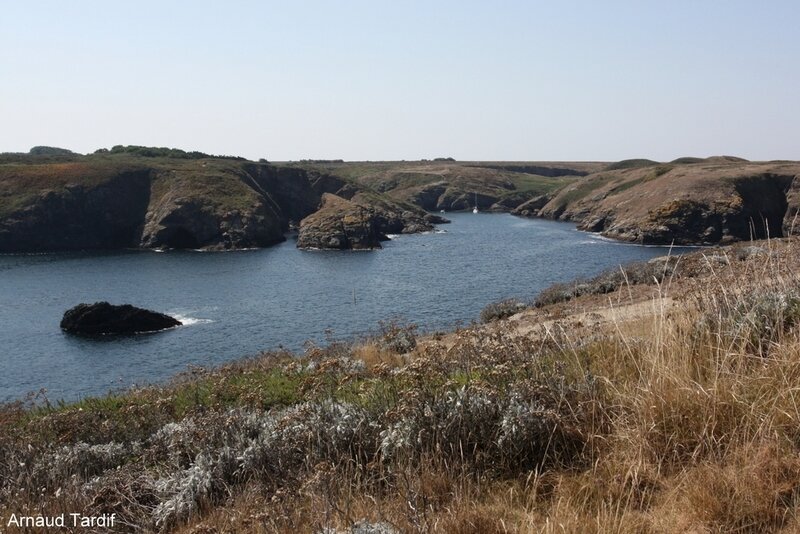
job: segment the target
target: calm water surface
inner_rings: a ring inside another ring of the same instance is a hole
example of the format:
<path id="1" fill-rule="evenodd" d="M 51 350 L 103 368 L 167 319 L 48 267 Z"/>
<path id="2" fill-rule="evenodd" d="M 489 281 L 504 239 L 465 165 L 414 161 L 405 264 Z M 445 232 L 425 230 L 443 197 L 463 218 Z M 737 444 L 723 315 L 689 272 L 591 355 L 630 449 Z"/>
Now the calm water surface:
<path id="1" fill-rule="evenodd" d="M 50 400 L 62 398 L 69 400 L 118 388 L 158 381 L 185 370 L 188 365 L 213 365 L 279 346 L 300 350 L 306 340 L 323 343 L 328 329 L 341 338 L 377 330 L 380 319 L 403 318 L 429 331 L 475 320 L 486 303 L 510 296 L 529 298 L 549 284 L 595 274 L 607 267 L 666 254 L 666 249 L 618 244 L 576 231 L 571 224 L 517 218 L 506 214 L 467 214 L 447 214 L 453 223 L 439 228 L 445 232 L 397 237 L 375 252 L 298 251 L 294 239 L 270 249 L 222 253 L 174 252 L 127 252 L 24 255 L 0 255 L 0 401 L 8 401 L 45 387 Z M 168 332 L 122 338 L 97 340 L 76 338 L 62 333 L 58 324 L 65 310 L 79 303 L 103 300 L 132 304 L 168 313 L 188 323 Z"/>

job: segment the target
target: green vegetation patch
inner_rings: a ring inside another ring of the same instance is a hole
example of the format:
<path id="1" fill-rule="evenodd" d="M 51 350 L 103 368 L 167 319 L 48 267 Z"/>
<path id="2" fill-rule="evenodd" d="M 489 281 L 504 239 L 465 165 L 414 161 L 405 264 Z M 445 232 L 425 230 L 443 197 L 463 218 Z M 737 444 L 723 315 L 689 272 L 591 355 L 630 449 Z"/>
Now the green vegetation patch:
<path id="1" fill-rule="evenodd" d="M 611 164 L 606 167 L 606 170 L 621 170 L 645 167 L 657 165 L 660 163 L 658 162 L 647 159 L 627 159 Z"/>
<path id="2" fill-rule="evenodd" d="M 202 203 L 209 204 L 218 209 L 247 211 L 251 209 L 259 203 L 259 194 L 245 183 L 247 176 L 243 169 L 235 163 L 221 161 L 201 164 L 197 162 L 170 167 L 159 172 L 154 179 L 152 193 L 154 201 L 167 195 L 175 199 L 196 199 Z"/>
<path id="3" fill-rule="evenodd" d="M 553 178 L 544 176 L 530 174 L 516 173 L 509 173 L 506 177 L 512 182 L 517 190 L 523 192 L 528 192 L 534 195 L 539 195 L 552 192 L 559 188 L 564 187 L 575 182 L 581 178 L 575 177 L 557 177 Z"/>
<path id="4" fill-rule="evenodd" d="M 79 161 L 39 164 L 8 164 L 0 165 L 0 217 L 4 217 L 33 204 L 37 198 L 49 191 L 59 191 L 70 185 L 88 187 L 95 187 L 116 177 L 123 173 L 142 169 L 141 166 L 103 161 L 84 160 Z"/>
<path id="5" fill-rule="evenodd" d="M 617 179 L 617 175 L 611 174 L 601 174 L 592 176 L 587 179 L 579 181 L 574 187 L 563 190 L 557 197 L 560 202 L 565 206 L 577 201 L 581 200 L 588 196 L 595 191 L 606 185 L 615 179 Z"/>
<path id="6" fill-rule="evenodd" d="M 131 145 L 127 146 L 117 145 L 109 149 L 102 148 L 96 151 L 95 154 L 128 155 L 146 158 L 188 159 L 196 159 L 217 158 L 245 160 L 245 158 L 230 156 L 215 156 L 197 151 L 185 151 L 181 149 L 164 147 L 151 147 Z"/>

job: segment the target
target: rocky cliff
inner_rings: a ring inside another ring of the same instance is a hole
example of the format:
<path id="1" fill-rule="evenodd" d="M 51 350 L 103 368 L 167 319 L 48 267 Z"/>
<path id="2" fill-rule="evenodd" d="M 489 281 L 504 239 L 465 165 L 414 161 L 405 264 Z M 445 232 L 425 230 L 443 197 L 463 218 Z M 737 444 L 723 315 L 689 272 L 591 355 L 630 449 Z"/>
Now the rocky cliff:
<path id="1" fill-rule="evenodd" d="M 373 211 L 376 230 L 381 233 L 423 231 L 432 227 L 418 207 L 406 207 L 367 188 L 330 174 L 229 158 L 168 159 L 101 154 L 90 156 L 70 156 L 71 161 L 43 162 L 36 158 L 16 154 L 12 161 L 0 162 L 0 252 L 19 252 L 127 248 L 166 248 L 219 250 L 267 246 L 283 240 L 286 230 L 318 210 L 325 194 L 335 194 L 344 199 L 355 199 L 356 205 Z M 357 239 L 345 242 L 358 244 Z"/>
<path id="2" fill-rule="evenodd" d="M 138 245 L 146 212 L 150 202 L 151 168 L 88 168 L 84 165 L 68 163 L 62 164 L 6 169 L 0 177 L 0 190 L 4 198 L 0 202 L 0 252 L 23 252 L 130 247 Z M 57 180 L 48 180 L 48 173 L 57 173 Z"/>
<path id="3" fill-rule="evenodd" d="M 682 158 L 666 164 L 640 159 L 608 164 L 595 163 L 363 162 L 305 162 L 276 165 L 167 149 L 120 147 L 87 157 L 50 149 L 41 154 L 0 154 L 0 252 L 127 248 L 231 249 L 267 246 L 282 240 L 287 229 L 300 226 L 299 246 L 311 248 L 377 248 L 387 234 L 428 231 L 441 220 L 424 211 L 470 210 L 476 203 L 481 211 L 502 211 L 524 216 L 573 221 L 582 229 L 629 242 L 661 244 L 708 244 L 784 235 L 796 230 L 800 208 L 800 162 L 750 162 L 737 158 Z"/>
<path id="4" fill-rule="evenodd" d="M 386 195 L 400 202 L 406 202 L 428 211 L 458 211 L 471 210 L 476 204 L 481 211 L 494 211 L 509 212 L 525 202 L 544 194 L 550 193 L 590 173 L 604 168 L 605 164 L 595 163 L 526 163 L 427 161 L 403 162 L 368 162 L 298 163 L 302 167 L 350 178 L 352 183 Z"/>
<path id="5" fill-rule="evenodd" d="M 408 206 L 381 198 L 373 193 L 357 193 L 350 201 L 334 194 L 324 193 L 320 209 L 302 220 L 300 225 L 297 246 L 306 249 L 372 249 L 381 248 L 380 241 L 388 239 L 387 234 L 415 233 L 433 230 L 433 224 L 447 222 L 446 220 L 423 212 L 413 206 Z"/>
<path id="6" fill-rule="evenodd" d="M 298 248 L 311 249 L 333 249 L 338 250 L 351 249 L 358 250 L 380 248 L 380 241 L 388 238 L 380 229 L 377 211 L 373 208 L 360 205 L 332 194 L 324 194 L 321 209 L 303 219 L 300 225 L 297 243 Z"/>
<path id="7" fill-rule="evenodd" d="M 731 158 L 714 158 L 683 164 L 657 164 L 636 168 L 611 170 L 591 175 L 562 189 L 537 211 L 531 210 L 529 215 L 578 222 L 578 229 L 595 232 L 614 239 L 646 244 L 712 244 L 785 235 L 790 231 L 798 209 L 800 164 L 792 162 L 753 163 Z"/>

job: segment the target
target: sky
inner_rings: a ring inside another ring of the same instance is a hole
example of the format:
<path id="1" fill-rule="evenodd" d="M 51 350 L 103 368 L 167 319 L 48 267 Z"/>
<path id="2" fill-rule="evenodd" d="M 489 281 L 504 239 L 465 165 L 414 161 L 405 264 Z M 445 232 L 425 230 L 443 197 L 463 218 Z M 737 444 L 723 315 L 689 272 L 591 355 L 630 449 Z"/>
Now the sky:
<path id="1" fill-rule="evenodd" d="M 276 161 L 307 159 L 391 160 L 451 157 L 461 160 L 569 160 L 608 161 L 639 157 L 665 161 L 684 156 L 734 155 L 755 160 L 800 158 L 800 3 L 795 0 L 555 1 L 346 1 L 149 1 L 28 0 L 0 3 L 0 151 L 26 151 L 34 145 L 59 146 L 83 153 L 119 144 L 173 147 Z"/>

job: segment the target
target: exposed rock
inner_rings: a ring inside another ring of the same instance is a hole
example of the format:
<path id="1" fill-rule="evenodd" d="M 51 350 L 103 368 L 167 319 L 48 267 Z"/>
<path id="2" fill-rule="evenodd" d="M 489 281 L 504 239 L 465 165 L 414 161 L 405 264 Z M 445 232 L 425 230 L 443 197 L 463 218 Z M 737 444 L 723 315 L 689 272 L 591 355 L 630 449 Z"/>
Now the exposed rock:
<path id="1" fill-rule="evenodd" d="M 208 249 L 227 249 L 246 248 L 267 246 L 285 240 L 283 234 L 285 227 L 280 215 L 269 209 L 262 203 L 257 201 L 251 209 L 241 210 L 217 211 L 203 199 L 179 199 L 174 201 L 155 202 L 146 217 L 146 221 L 140 244 L 143 248 Z"/>
<path id="2" fill-rule="evenodd" d="M 532 194 L 528 192 L 519 191 L 517 192 L 510 193 L 500 198 L 490 206 L 489 205 L 488 211 L 495 212 L 511 212 L 521 205 L 531 200 L 532 200 Z M 535 195 L 534 198 L 539 196 Z"/>
<path id="3" fill-rule="evenodd" d="M 397 203 L 369 194 L 358 193 L 351 201 L 332 194 L 323 195 L 321 208 L 301 221 L 297 244 L 298 248 L 339 249 L 372 249 L 381 248 L 380 241 L 388 239 L 386 234 L 416 233 L 433 230 L 433 225 L 448 221 L 435 215 L 426 213 L 412 206 Z"/>
<path id="4" fill-rule="evenodd" d="M 407 200 L 420 207 L 429 211 L 446 208 L 441 207 L 440 198 L 446 190 L 449 184 L 445 181 L 440 181 L 416 189 L 412 189 L 406 196 Z"/>
<path id="5" fill-rule="evenodd" d="M 428 213 L 423 216 L 423 218 L 426 222 L 432 225 L 437 224 L 448 224 L 451 222 L 445 218 L 435 214 Z"/>
<path id="6" fill-rule="evenodd" d="M 201 153 L 184 160 L 157 157 L 54 155 L 34 156 L 21 154 L 4 157 L 0 167 L 0 252 L 130 248 L 234 249 L 267 246 L 283 240 L 286 231 L 321 207 L 323 195 L 330 194 L 354 204 L 336 216 L 334 206 L 310 221 L 299 245 L 326 248 L 377 248 L 386 234 L 424 232 L 445 221 L 421 210 L 470 210 L 477 203 L 481 211 L 510 211 L 516 214 L 577 222 L 580 228 L 620 240 L 652 244 L 713 244 L 794 234 L 800 214 L 800 165 L 796 162 L 749 162 L 736 158 L 682 158 L 671 163 L 631 160 L 612 165 L 593 163 L 559 164 L 459 164 L 455 162 L 382 164 L 342 168 L 340 163 L 277 166 L 232 158 L 209 158 Z M 532 191 L 550 191 L 554 186 L 559 190 L 531 198 Z M 565 172 L 574 178 L 561 180 Z"/>
<path id="7" fill-rule="evenodd" d="M 337 192 L 345 183 L 340 179 L 308 172 L 302 169 L 291 168 L 266 165 L 246 164 L 244 168 L 246 172 L 245 183 L 260 193 L 262 199 L 266 200 L 273 211 L 279 212 L 281 216 L 289 220 L 298 221 L 316 210 L 319 206 L 322 194 L 326 192 Z"/>
<path id="8" fill-rule="evenodd" d="M 180 326 L 182 323 L 176 319 L 167 315 L 129 305 L 113 305 L 106 302 L 99 302 L 92 304 L 80 304 L 66 311 L 60 324 L 61 329 L 72 334 L 91 336 L 116 334 L 121 335 L 150 332 L 154 332 Z"/>
<path id="9" fill-rule="evenodd" d="M 476 201 L 479 210 L 483 211 L 487 210 L 498 201 L 498 196 L 491 195 L 484 193 L 476 193 L 473 191 L 466 191 L 458 187 L 449 187 L 440 197 L 436 207 L 438 210 L 455 211 L 468 211 L 475 207 Z"/>
<path id="10" fill-rule="evenodd" d="M 297 246 L 304 249 L 368 249 L 381 248 L 380 241 L 388 238 L 381 231 L 377 211 L 373 208 L 368 208 L 337 196 L 325 193 L 323 197 L 322 206 L 319 210 L 301 221 L 298 237 Z"/>
<path id="11" fill-rule="evenodd" d="M 61 187 L 42 187 L 32 198 L 27 205 L 0 218 L 0 252 L 24 252 L 115 248 L 134 247 L 138 245 L 143 220 L 150 198 L 150 171 L 146 169 L 121 169 L 105 175 L 96 183 L 80 183 L 69 178 L 73 164 L 60 164 L 66 183 Z M 46 172 L 50 165 L 30 166 Z M 0 188 L 8 191 L 12 188 L 0 181 Z"/>
<path id="12" fill-rule="evenodd" d="M 800 203 L 798 179 L 800 165 L 792 162 L 753 163 L 731 158 L 713 158 L 696 163 L 658 164 L 597 173 L 563 188 L 537 212 L 530 213 L 543 217 L 577 222 L 580 230 L 599 232 L 610 238 L 645 244 L 720 244 L 788 235 Z"/>
<path id="13" fill-rule="evenodd" d="M 515 215 L 530 217 L 534 217 L 538 215 L 540 210 L 551 200 L 551 196 L 547 195 L 539 195 L 517 206 L 511 213 Z"/>
<path id="14" fill-rule="evenodd" d="M 19 155 L 10 165 L 0 165 L 0 252 L 133 248 L 225 250 L 268 246 L 284 240 L 284 233 L 321 207 L 323 195 L 332 193 L 361 207 L 369 221 L 367 233 L 356 230 L 360 223 L 354 210 L 346 219 L 339 246 L 335 235 L 329 235 L 324 248 L 374 248 L 386 234 L 424 232 L 447 220 L 426 213 L 414 205 L 377 193 L 368 187 L 322 172 L 290 166 L 278 166 L 229 158 L 181 160 L 141 157 L 135 166 L 130 163 L 131 156 L 121 159 L 105 156 L 72 156 L 74 161 L 42 164 L 38 156 Z"/>

